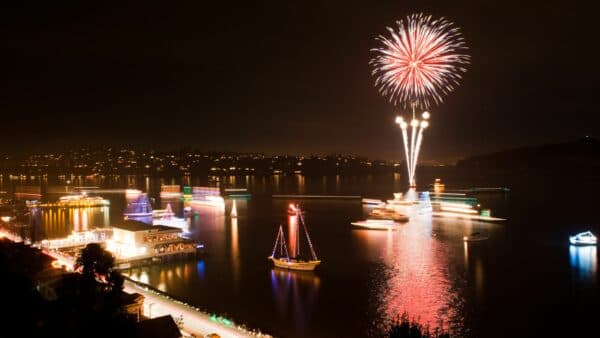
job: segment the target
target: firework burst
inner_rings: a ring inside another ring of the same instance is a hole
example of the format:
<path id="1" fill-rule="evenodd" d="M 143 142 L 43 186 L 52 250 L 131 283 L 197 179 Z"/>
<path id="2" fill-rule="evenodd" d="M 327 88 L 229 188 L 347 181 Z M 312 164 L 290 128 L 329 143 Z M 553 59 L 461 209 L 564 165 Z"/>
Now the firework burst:
<path id="1" fill-rule="evenodd" d="M 391 37 L 380 36 L 376 39 L 382 43 L 382 47 L 371 49 L 378 54 L 369 63 L 374 67 L 372 73 L 376 78 L 375 85 L 383 95 L 388 97 L 391 103 L 413 109 L 425 109 L 442 102 L 442 96 L 452 91 L 465 71 L 464 65 L 468 64 L 470 57 L 464 53 L 467 48 L 458 28 L 444 18 L 434 20 L 431 16 L 426 16 L 422 14 L 412 14 L 404 20 L 397 21 L 397 30 L 387 27 Z"/>

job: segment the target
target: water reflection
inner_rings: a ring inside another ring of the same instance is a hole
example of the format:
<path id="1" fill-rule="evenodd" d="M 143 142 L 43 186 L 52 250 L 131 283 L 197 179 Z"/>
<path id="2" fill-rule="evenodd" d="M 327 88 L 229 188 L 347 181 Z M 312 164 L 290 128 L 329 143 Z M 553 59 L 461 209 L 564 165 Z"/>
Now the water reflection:
<path id="1" fill-rule="evenodd" d="M 569 250 L 571 268 L 576 279 L 585 282 L 594 283 L 596 282 L 597 264 L 597 250 L 596 246 L 580 246 L 570 245 Z"/>
<path id="2" fill-rule="evenodd" d="M 374 274 L 373 279 L 374 297 L 377 301 L 377 317 L 383 319 L 376 324 L 376 330 L 380 330 L 386 327 L 390 321 L 405 312 L 412 318 L 418 318 L 421 323 L 429 325 L 431 329 L 443 327 L 448 329 L 448 323 L 461 323 L 457 318 L 462 311 L 455 304 L 462 303 L 461 296 L 453 286 L 448 271 L 449 260 L 448 255 L 449 248 L 431 234 L 431 217 L 422 216 L 414 218 L 399 231 L 377 231 L 361 230 L 352 233 L 364 244 L 366 257 L 377 264 L 383 264 L 383 270 Z M 455 326 L 454 330 L 461 329 Z"/>
<path id="3" fill-rule="evenodd" d="M 238 285 L 240 268 L 240 262 L 238 242 L 238 218 L 232 218 L 231 221 L 231 260 L 233 276 L 234 284 L 237 288 Z"/>
<path id="4" fill-rule="evenodd" d="M 301 194 L 305 194 L 306 191 L 305 186 L 305 180 L 304 176 L 300 174 L 296 174 L 296 179 L 298 188 L 297 189 L 298 193 Z"/>
<path id="5" fill-rule="evenodd" d="M 35 221 L 43 224 L 43 229 L 45 236 L 49 239 L 65 237 L 75 231 L 86 231 L 96 227 L 104 227 L 110 225 L 110 208 L 106 206 L 104 207 L 66 208 L 45 208 L 34 215 Z M 37 217 L 41 218 L 41 221 Z"/>
<path id="6" fill-rule="evenodd" d="M 276 306 L 277 311 L 282 318 L 288 318 L 292 316 L 294 322 L 300 330 L 305 328 L 315 304 L 317 298 L 320 285 L 320 278 L 312 272 L 308 272 L 292 271 L 273 268 L 270 273 L 271 281 L 271 287 Z"/>
<path id="7" fill-rule="evenodd" d="M 298 220 L 298 216 L 294 213 L 295 214 L 288 215 L 288 245 L 290 256 L 295 257 L 299 251 L 299 249 L 297 246 L 298 241 L 297 240 L 299 228 Z"/>
<path id="8" fill-rule="evenodd" d="M 197 263 L 197 273 L 198 277 L 202 280 L 205 279 L 205 264 L 204 260 L 199 260 Z"/>

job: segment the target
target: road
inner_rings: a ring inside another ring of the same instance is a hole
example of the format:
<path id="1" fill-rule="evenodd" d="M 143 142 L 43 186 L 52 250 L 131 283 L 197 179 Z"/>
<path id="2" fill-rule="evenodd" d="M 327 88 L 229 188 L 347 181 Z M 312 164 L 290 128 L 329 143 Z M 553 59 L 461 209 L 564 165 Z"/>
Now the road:
<path id="1" fill-rule="evenodd" d="M 183 303 L 167 297 L 159 293 L 136 284 L 126 279 L 124 291 L 130 293 L 137 292 L 145 297 L 143 310 L 145 316 L 153 318 L 165 315 L 170 315 L 175 319 L 183 317 L 183 331 L 198 337 L 203 337 L 208 334 L 215 333 L 224 338 L 245 337 L 271 337 L 270 335 L 258 333 L 253 333 L 233 325 L 229 326 L 224 323 L 213 320 L 209 315 L 199 311 Z"/>

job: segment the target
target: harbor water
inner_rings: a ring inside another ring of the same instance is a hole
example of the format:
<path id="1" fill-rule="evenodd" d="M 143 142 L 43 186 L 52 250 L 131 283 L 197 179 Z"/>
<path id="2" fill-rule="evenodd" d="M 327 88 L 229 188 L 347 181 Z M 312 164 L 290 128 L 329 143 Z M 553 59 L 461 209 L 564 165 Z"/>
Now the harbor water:
<path id="1" fill-rule="evenodd" d="M 492 223 L 431 217 L 427 215 L 414 216 L 397 231 L 377 231 L 353 229 L 349 223 L 365 217 L 369 210 L 356 199 L 311 199 L 271 198 L 275 194 L 355 195 L 389 200 L 393 193 L 407 190 L 401 174 L 353 176 L 326 176 L 306 177 L 299 175 L 264 177 L 245 176 L 216 178 L 222 186 L 248 188 L 252 196 L 236 198 L 237 219 L 228 216 L 233 199 L 226 199 L 225 213 L 213 207 L 194 207 L 190 225 L 191 237 L 205 245 L 206 257 L 125 270 L 130 277 L 148 284 L 194 306 L 279 337 L 381 337 L 391 322 L 403 313 L 429 327 L 448 330 L 458 336 L 479 337 L 521 336 L 552 333 L 559 329 L 579 330 L 575 326 L 591 322 L 600 304 L 598 290 L 598 255 L 596 247 L 576 247 L 568 245 L 568 235 L 588 229 L 599 235 L 600 218 L 593 203 L 598 182 L 595 177 L 579 177 L 579 185 L 564 181 L 560 173 L 547 174 L 543 181 L 531 173 L 501 173 L 475 174 L 449 168 L 418 171 L 419 190 L 426 190 L 436 177 L 441 177 L 447 189 L 455 188 L 509 186 L 510 192 L 484 192 L 473 195 L 482 207 L 491 210 L 492 215 L 509 219 L 504 222 Z M 274 269 L 268 259 L 280 224 L 290 225 L 287 204 L 298 201 L 305 212 L 305 219 L 315 250 L 322 262 L 315 272 L 299 272 Z M 104 193 L 111 203 L 109 207 L 43 210 L 32 222 L 38 238 L 63 238 L 73 231 L 108 226 L 122 220 L 125 198 L 122 193 Z M 76 178 L 72 183 L 110 189 L 135 188 L 148 192 L 156 208 L 164 208 L 167 202 L 181 218 L 184 205 L 180 199 L 161 200 L 159 194 L 161 184 L 207 185 L 206 180 L 192 177 L 159 178 L 122 176 L 90 179 Z M 10 190 L 19 185 L 52 185 L 61 183 L 36 179 L 29 181 L 2 181 L 2 190 Z M 466 244 L 462 237 L 476 231 L 484 231 L 490 239 Z M 41 198 L 51 200 L 61 196 L 49 194 Z"/>

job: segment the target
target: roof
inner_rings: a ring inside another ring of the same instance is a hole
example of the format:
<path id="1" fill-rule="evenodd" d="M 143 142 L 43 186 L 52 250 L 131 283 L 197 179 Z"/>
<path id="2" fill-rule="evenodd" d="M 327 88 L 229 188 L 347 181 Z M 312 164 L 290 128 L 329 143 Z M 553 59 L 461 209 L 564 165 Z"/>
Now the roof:
<path id="1" fill-rule="evenodd" d="M 138 293 L 128 293 L 123 291 L 120 295 L 121 300 L 123 304 L 124 305 L 128 305 L 132 304 L 143 303 L 143 302 L 145 298 L 144 296 Z"/>
<path id="2" fill-rule="evenodd" d="M 158 317 L 151 319 L 145 320 L 140 322 L 136 324 L 137 337 L 150 338 L 177 338 L 182 337 L 178 327 L 173 319 L 170 315 L 165 315 L 167 316 Z"/>
<path id="3" fill-rule="evenodd" d="M 113 225 L 113 228 L 117 228 L 130 231 L 144 231 L 155 230 L 162 231 L 175 230 L 182 231 L 177 228 L 160 225 L 152 225 L 148 224 L 138 221 L 131 220 L 127 220 L 117 225 Z"/>

